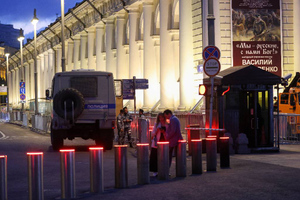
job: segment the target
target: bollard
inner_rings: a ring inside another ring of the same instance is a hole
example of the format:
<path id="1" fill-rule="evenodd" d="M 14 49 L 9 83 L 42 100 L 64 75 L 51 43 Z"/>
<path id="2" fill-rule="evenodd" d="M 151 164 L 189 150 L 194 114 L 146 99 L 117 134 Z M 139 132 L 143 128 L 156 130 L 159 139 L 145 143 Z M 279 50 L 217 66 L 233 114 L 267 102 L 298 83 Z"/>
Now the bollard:
<path id="1" fill-rule="evenodd" d="M 75 179 L 75 149 L 62 149 L 60 150 L 61 172 L 61 198 L 64 199 L 76 198 Z"/>
<path id="2" fill-rule="evenodd" d="M 157 142 L 158 148 L 158 179 L 161 180 L 167 180 L 169 177 L 169 142 Z"/>
<path id="3" fill-rule="evenodd" d="M 217 149 L 216 138 L 206 138 L 206 157 L 207 167 L 207 171 L 216 171 L 217 161 Z"/>
<path id="4" fill-rule="evenodd" d="M 137 172 L 138 184 L 148 184 L 150 183 L 149 168 L 149 144 L 147 143 L 138 143 L 137 146 Z"/>
<path id="5" fill-rule="evenodd" d="M 99 193 L 104 191 L 103 171 L 103 147 L 91 147 L 89 148 L 90 152 L 90 192 L 93 193 Z"/>
<path id="6" fill-rule="evenodd" d="M 0 199 L 3 200 L 7 200 L 7 156 L 5 155 L 0 155 L 0 189 L 1 191 L 0 195 L 1 193 Z"/>
<path id="7" fill-rule="evenodd" d="M 229 168 L 230 166 L 230 161 L 229 144 L 229 137 L 220 137 L 220 167 L 223 168 Z"/>
<path id="8" fill-rule="evenodd" d="M 124 188 L 128 187 L 128 180 L 127 161 L 127 145 L 115 145 L 115 185 L 116 188 Z"/>
<path id="9" fill-rule="evenodd" d="M 28 159 L 28 174 L 29 194 L 29 200 L 42 200 L 44 199 L 43 176 L 43 152 L 29 152 L 27 153 Z"/>
<path id="10" fill-rule="evenodd" d="M 200 139 L 193 139 L 195 140 L 191 140 L 192 152 L 192 174 L 202 174 L 202 144 L 202 140 Z"/>
<path id="11" fill-rule="evenodd" d="M 179 139 L 177 148 L 176 165 L 176 177 L 186 177 L 186 140 L 180 140 Z"/>

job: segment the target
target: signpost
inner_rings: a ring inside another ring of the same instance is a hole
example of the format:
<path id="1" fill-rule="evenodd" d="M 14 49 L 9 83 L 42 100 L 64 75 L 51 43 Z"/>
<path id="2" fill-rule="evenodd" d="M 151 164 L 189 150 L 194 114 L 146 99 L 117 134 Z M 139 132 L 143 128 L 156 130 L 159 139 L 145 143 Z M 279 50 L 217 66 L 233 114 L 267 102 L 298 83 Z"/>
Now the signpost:
<path id="1" fill-rule="evenodd" d="M 203 53 L 203 58 L 205 61 L 203 67 L 203 69 L 206 75 L 210 77 L 211 83 L 211 91 L 210 106 L 209 125 L 209 135 L 212 135 L 212 122 L 213 104 L 213 100 L 214 76 L 216 76 L 219 72 L 221 67 L 220 63 L 218 59 L 220 58 L 220 51 L 217 47 L 213 46 L 208 46 L 204 48 Z"/>

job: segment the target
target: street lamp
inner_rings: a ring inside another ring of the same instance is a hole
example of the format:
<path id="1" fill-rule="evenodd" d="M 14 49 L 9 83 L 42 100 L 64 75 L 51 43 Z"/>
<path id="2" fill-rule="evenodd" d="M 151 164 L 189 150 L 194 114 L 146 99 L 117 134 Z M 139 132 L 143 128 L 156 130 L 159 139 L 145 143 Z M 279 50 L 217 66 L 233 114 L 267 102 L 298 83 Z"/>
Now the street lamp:
<path id="1" fill-rule="evenodd" d="M 24 80 L 23 62 L 23 43 L 24 37 L 22 27 L 20 30 L 20 34 L 18 38 L 18 40 L 20 43 L 20 49 L 21 65 L 20 69 L 21 71 L 21 82 L 25 81 Z M 21 118 L 22 119 L 23 119 L 24 107 L 24 103 L 22 102 Z"/>
<path id="2" fill-rule="evenodd" d="M 61 34 L 62 50 L 62 70 L 63 72 L 66 71 L 65 56 L 65 48 L 64 33 L 64 0 L 61 0 Z"/>
<path id="3" fill-rule="evenodd" d="M 5 53 L 6 59 L 6 63 L 7 67 L 6 70 L 6 74 L 7 88 L 7 117 L 8 119 L 9 111 L 9 92 L 8 81 L 8 77 L 9 65 L 8 58 L 10 54 L 9 53 Z"/>
<path id="4" fill-rule="evenodd" d="M 35 115 L 39 114 L 38 113 L 38 94 L 37 77 L 37 51 L 36 47 L 37 49 L 36 36 L 36 24 L 38 23 L 38 19 L 36 15 L 36 9 L 34 9 L 34 16 L 31 22 L 33 24 L 34 28 L 34 76 L 35 92 Z"/>

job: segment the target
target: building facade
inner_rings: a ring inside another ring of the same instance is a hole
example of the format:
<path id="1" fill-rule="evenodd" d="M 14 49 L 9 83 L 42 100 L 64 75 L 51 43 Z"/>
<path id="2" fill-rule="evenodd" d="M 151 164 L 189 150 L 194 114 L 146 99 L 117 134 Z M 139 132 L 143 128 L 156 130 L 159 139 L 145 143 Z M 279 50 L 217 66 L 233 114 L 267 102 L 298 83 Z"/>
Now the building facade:
<path id="1" fill-rule="evenodd" d="M 163 110 L 167 108 L 179 111 L 188 111 L 199 101 L 198 86 L 202 81 L 203 77 L 202 67 L 203 62 L 202 53 L 203 48 L 208 45 L 207 23 L 208 1 L 199 0 L 84 0 L 67 13 L 65 15 L 65 40 L 66 70 L 83 69 L 90 69 L 113 72 L 114 79 L 144 78 L 149 79 L 149 90 L 137 90 L 137 107 L 147 110 Z M 51 87 L 51 81 L 54 74 L 61 71 L 61 30 L 60 17 L 37 36 L 38 55 L 37 59 L 38 87 L 38 95 L 41 103 L 45 97 L 45 90 Z M 294 73 L 300 70 L 300 57 L 296 56 L 300 51 L 299 38 L 293 36 L 300 34 L 300 14 L 293 11 L 300 10 L 300 2 L 296 0 L 281 0 L 281 44 L 282 48 L 281 55 L 282 59 L 281 74 Z M 27 108 L 29 108 L 30 102 L 34 102 L 34 62 L 33 58 L 34 46 L 33 41 L 27 43 L 23 51 L 24 61 L 24 66 L 20 67 L 20 51 L 10 57 L 8 78 L 10 91 L 10 103 L 14 109 L 18 109 L 22 106 L 19 102 L 19 83 L 23 73 L 26 84 Z M 214 0 L 215 34 L 215 44 L 221 51 L 221 69 L 233 67 L 232 42 L 232 17 L 231 0 Z M 128 103 L 130 109 L 134 104 Z"/>

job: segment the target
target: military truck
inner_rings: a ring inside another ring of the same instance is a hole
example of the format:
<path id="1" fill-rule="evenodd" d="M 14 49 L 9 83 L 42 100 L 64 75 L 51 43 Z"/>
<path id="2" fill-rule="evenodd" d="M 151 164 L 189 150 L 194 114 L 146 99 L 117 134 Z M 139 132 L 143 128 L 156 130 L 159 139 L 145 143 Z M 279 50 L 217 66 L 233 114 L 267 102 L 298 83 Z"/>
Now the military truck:
<path id="1" fill-rule="evenodd" d="M 51 90 L 46 90 L 46 96 L 48 99 L 52 99 L 53 108 L 51 116 L 52 116 L 51 127 L 51 143 L 54 150 L 58 150 L 63 147 L 64 139 L 72 140 L 76 137 L 80 137 L 84 139 L 94 139 L 97 145 L 102 146 L 107 150 L 112 149 L 113 144 L 115 124 L 116 104 L 114 81 L 112 73 L 89 70 L 72 70 L 74 71 L 56 73 L 52 81 L 52 86 Z"/>

